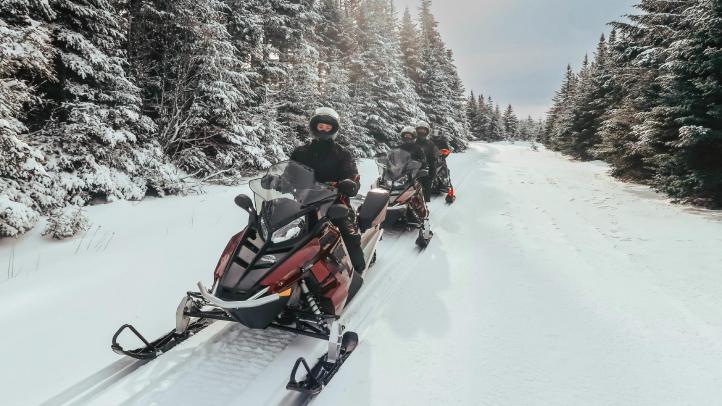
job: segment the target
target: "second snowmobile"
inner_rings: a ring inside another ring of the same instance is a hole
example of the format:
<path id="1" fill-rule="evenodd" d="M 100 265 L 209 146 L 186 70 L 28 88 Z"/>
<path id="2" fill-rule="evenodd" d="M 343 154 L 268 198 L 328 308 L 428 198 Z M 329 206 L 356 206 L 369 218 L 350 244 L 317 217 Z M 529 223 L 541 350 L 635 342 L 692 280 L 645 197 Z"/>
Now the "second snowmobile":
<path id="1" fill-rule="evenodd" d="M 356 347 L 358 336 L 340 324 L 339 317 L 363 284 L 362 275 L 353 269 L 340 232 L 332 223 L 332 219 L 347 216 L 349 207 L 337 203 L 338 193 L 335 188 L 315 181 L 314 170 L 295 162 L 289 161 L 272 166 L 264 177 L 251 181 L 250 185 L 256 201 L 245 195 L 236 196 L 235 203 L 250 214 L 247 227 L 230 239 L 215 269 L 211 288 L 198 281 L 198 291 L 187 293 L 180 302 L 176 314 L 176 329 L 152 342 L 147 340 L 131 325 L 124 325 L 113 335 L 112 348 L 117 353 L 143 360 L 155 359 L 217 320 L 236 322 L 253 329 L 275 328 L 328 341 L 328 352 L 312 367 L 301 357 L 294 365 L 287 389 L 314 395 L 321 391 Z M 389 193 L 383 190 L 371 190 L 357 212 L 362 233 L 362 246 L 367 264 L 373 264 L 377 244 L 383 233 L 382 224 L 386 216 Z M 120 334 L 129 330 L 145 345 L 135 350 L 126 350 L 118 342 Z M 297 377 L 299 367 L 305 368 L 306 376 L 301 381 Z"/>
<path id="2" fill-rule="evenodd" d="M 428 171 L 422 168 L 422 163 L 412 159 L 410 152 L 400 149 L 394 149 L 377 161 L 380 175 L 375 184 L 376 188 L 387 190 L 390 196 L 388 212 L 384 223 L 384 227 L 400 227 L 410 229 L 418 229 L 418 237 L 415 243 L 421 248 L 426 248 L 430 242 L 433 236 L 429 221 L 429 211 L 425 201 L 419 179 L 428 175 Z"/>

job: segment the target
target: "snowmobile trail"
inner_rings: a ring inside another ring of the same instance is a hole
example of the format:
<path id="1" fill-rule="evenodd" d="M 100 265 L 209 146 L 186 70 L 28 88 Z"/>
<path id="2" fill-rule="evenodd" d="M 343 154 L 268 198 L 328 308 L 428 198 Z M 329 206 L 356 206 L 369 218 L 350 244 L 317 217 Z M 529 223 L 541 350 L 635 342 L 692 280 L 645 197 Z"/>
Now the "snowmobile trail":
<path id="1" fill-rule="evenodd" d="M 108 342 L 120 313 L 145 328 L 167 332 L 176 300 L 194 279 L 208 277 L 207 263 L 214 262 L 224 239 L 241 225 L 242 217 L 222 231 L 195 262 L 196 273 L 187 272 L 165 298 L 152 302 L 154 294 L 136 283 L 159 284 L 183 262 L 158 263 L 161 274 L 118 278 L 110 268 L 99 281 L 87 280 L 79 286 L 87 292 L 110 283 L 134 295 L 131 302 L 103 300 L 112 319 L 109 323 L 99 308 L 83 314 L 95 328 L 82 330 L 83 320 L 63 318 L 69 329 L 59 339 L 85 345 L 80 351 L 72 347 L 63 365 L 74 378 L 61 394 L 50 398 L 57 390 L 27 394 L 32 401 L 22 403 L 23 391 L 9 387 L 10 404 L 56 404 L 189 405 L 374 405 L 378 404 L 549 405 L 626 405 L 657 406 L 717 404 L 722 390 L 722 299 L 722 218 L 718 213 L 672 205 L 644 187 L 624 184 L 609 177 L 603 164 L 571 162 L 544 148 L 535 153 L 525 144 L 478 144 L 448 160 L 459 199 L 448 206 L 440 196 L 431 203 L 434 238 L 427 249 L 419 252 L 414 243 L 416 233 L 387 232 L 379 245 L 377 264 L 367 272 L 365 285 L 343 313 L 343 322 L 360 336 L 359 346 L 324 391 L 312 399 L 285 390 L 291 367 L 299 355 L 310 360 L 325 353 L 325 342 L 276 331 L 254 331 L 220 321 L 145 366 L 109 355 L 95 363 L 98 373 L 85 379 L 68 367 L 76 357 L 89 369 L 91 357 L 110 353 Z M 237 191 L 224 191 L 192 207 L 201 220 L 174 231 L 186 238 L 172 240 L 173 248 L 193 249 L 183 243 L 189 235 L 218 235 L 212 223 Z M 41 316 L 42 301 L 31 310 L 40 317 L 29 325 L 14 317 L 2 321 L 32 330 L 13 329 L 0 337 L 1 348 L 47 348 L 47 341 L 33 340 L 32 328 L 54 322 Z M 44 371 L 45 357 L 27 357 L 28 378 L 18 379 L 19 387 L 37 375 L 53 384 L 63 353 L 47 351 L 54 356 Z M 193 198 L 148 203 L 162 213 Z M 364 159 L 359 168 L 368 183 L 376 176 L 375 163 Z M 104 254 L 115 263 L 127 256 L 127 245 Z M 0 287 L 0 292 L 12 296 L 18 290 Z M 227 202 L 200 212 L 215 200 Z"/>
<path id="2" fill-rule="evenodd" d="M 331 405 L 343 398 L 350 405 L 386 404 L 553 405 L 683 405 L 718 404 L 722 379 L 722 291 L 722 253 L 718 250 L 722 235 L 722 222 L 711 212 L 696 217 L 682 207 L 671 205 L 647 190 L 610 179 L 603 164 L 571 162 L 549 151 L 532 152 L 525 144 L 478 144 L 467 155 L 476 156 L 478 162 L 463 167 L 469 176 L 454 208 L 437 219 L 436 238 L 403 289 L 406 294 L 392 296 L 383 306 L 382 314 L 365 333 L 365 341 L 331 384 L 314 401 L 314 405 Z M 452 169 L 459 179 L 459 167 Z"/>

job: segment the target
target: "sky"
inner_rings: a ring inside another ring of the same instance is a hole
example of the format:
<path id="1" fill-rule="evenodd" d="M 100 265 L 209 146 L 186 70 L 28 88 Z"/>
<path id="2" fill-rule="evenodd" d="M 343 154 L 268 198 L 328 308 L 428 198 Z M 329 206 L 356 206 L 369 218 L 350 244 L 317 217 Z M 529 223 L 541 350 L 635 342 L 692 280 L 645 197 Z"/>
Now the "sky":
<path id="1" fill-rule="evenodd" d="M 502 106 L 512 103 L 519 116 L 543 117 L 551 102 L 551 98 L 559 86 L 567 64 L 578 67 L 585 54 L 592 55 L 601 34 L 609 31 L 608 22 L 619 19 L 622 15 L 630 12 L 637 0 L 434 0 L 432 4 L 432 10 L 439 23 L 441 34 L 448 47 L 454 51 L 460 74 L 468 91 L 490 95 Z M 413 15 L 417 15 L 419 0 L 394 0 L 400 17 L 405 6 L 410 7 Z"/>

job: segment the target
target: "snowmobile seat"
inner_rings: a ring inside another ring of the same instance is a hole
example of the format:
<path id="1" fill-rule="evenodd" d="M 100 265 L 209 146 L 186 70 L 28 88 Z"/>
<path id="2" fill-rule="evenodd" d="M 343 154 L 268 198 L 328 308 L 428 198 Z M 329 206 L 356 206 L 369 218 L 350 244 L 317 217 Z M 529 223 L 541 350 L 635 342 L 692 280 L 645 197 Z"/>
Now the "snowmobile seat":
<path id="1" fill-rule="evenodd" d="M 381 189 L 372 189 L 366 196 L 365 201 L 359 209 L 358 218 L 359 226 L 362 233 L 369 229 L 379 225 L 384 221 L 388 205 L 390 199 L 388 191 Z"/>

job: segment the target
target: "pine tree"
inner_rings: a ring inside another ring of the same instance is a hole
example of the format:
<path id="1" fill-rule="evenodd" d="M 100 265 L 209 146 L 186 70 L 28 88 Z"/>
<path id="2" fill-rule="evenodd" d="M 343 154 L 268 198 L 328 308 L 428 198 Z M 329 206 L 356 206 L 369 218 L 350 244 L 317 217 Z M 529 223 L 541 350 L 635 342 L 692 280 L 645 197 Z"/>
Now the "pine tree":
<path id="1" fill-rule="evenodd" d="M 367 0 L 359 10 L 356 22 L 357 26 L 358 52 L 350 58 L 352 93 L 359 106 L 358 124 L 364 126 L 379 143 L 398 143 L 398 132 L 403 125 L 408 125 L 425 116 L 419 107 L 419 100 L 411 81 L 404 73 L 401 52 L 395 26 L 393 11 L 385 0 Z M 380 144 L 373 149 L 384 149 Z"/>
<path id="2" fill-rule="evenodd" d="M 482 121 L 481 118 L 482 112 L 480 107 L 478 103 L 478 100 L 473 91 L 471 91 L 467 104 L 466 109 L 467 119 L 469 123 L 470 127 L 470 134 L 472 138 L 477 140 L 482 139 L 483 135 Z"/>
<path id="3" fill-rule="evenodd" d="M 45 90 L 53 104 L 52 117 L 44 127 L 38 141 L 45 155 L 51 157 L 46 168 L 58 174 L 64 201 L 81 205 L 95 198 L 111 200 L 120 199 L 141 199 L 149 187 L 161 187 L 169 181 L 159 146 L 149 137 L 157 129 L 152 120 L 141 113 L 140 89 L 133 83 L 126 70 L 128 63 L 125 52 L 127 36 L 125 32 L 127 25 L 125 18 L 106 0 L 89 1 L 59 0 L 51 3 L 55 17 L 53 21 L 53 44 L 58 53 L 55 69 L 59 81 L 48 85 Z"/>
<path id="4" fill-rule="evenodd" d="M 421 59 L 420 50 L 421 46 L 420 42 L 419 33 L 417 27 L 413 21 L 409 8 L 406 6 L 401 23 L 401 27 L 399 32 L 400 46 L 403 57 L 406 74 L 414 83 L 418 83 L 420 79 L 419 75 L 421 66 L 420 59 Z"/>
<path id="5" fill-rule="evenodd" d="M 31 107 L 35 107 L 44 101 L 37 95 L 38 85 L 43 81 L 55 81 L 55 75 L 52 60 L 54 52 L 51 46 L 49 21 L 54 15 L 47 2 L 10 1 L 3 4 L 3 15 L 0 19 L 0 152 L 0 227 L 0 237 L 18 235 L 33 227 L 38 217 L 38 211 L 54 206 L 57 202 L 52 191 L 52 181 L 44 167 L 45 158 L 39 149 L 29 143 L 27 116 Z"/>
<path id="6" fill-rule="evenodd" d="M 669 51 L 669 56 L 662 68 L 665 73 L 665 85 L 664 101 L 650 116 L 659 119 L 647 124 L 661 133 L 661 143 L 671 137 L 667 130 L 677 132 L 673 142 L 667 142 L 662 153 L 656 156 L 660 169 L 657 176 L 663 189 L 674 197 L 685 197 L 695 196 L 699 203 L 722 208 L 722 57 L 722 3 L 718 0 L 700 0 L 684 10 L 677 39 Z M 661 114 L 667 119 L 667 126 L 659 128 Z"/>
<path id="7" fill-rule="evenodd" d="M 560 89 L 556 93 L 553 99 L 553 104 L 548 113 L 543 143 L 554 151 L 570 151 L 570 145 L 571 129 L 573 118 L 573 102 L 575 95 L 578 79 L 570 65 L 567 65 L 566 74 Z"/>
<path id="8" fill-rule="evenodd" d="M 433 127 L 445 133 L 454 147 L 464 148 L 468 125 L 464 111 L 464 91 L 455 66 L 452 53 L 447 49 L 438 31 L 438 23 L 432 13 L 430 0 L 421 0 L 419 20 L 421 44 L 421 58 L 418 79 L 416 83 L 416 89 L 421 101 L 421 107 L 428 117 Z"/>
<path id="9" fill-rule="evenodd" d="M 519 122 L 517 117 L 514 112 L 513 108 L 511 104 L 509 104 L 504 113 L 502 119 L 505 135 L 507 139 L 514 140 L 518 138 Z"/>

